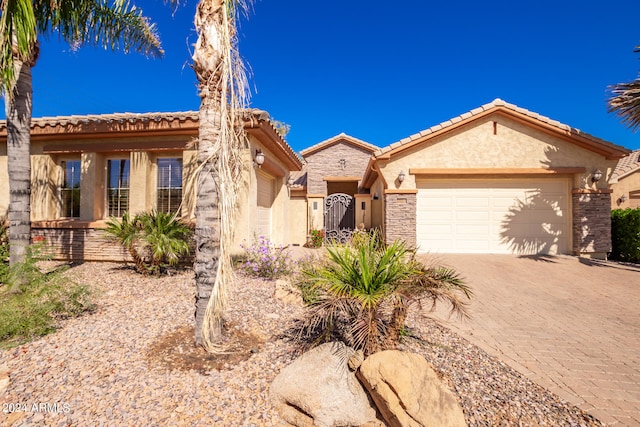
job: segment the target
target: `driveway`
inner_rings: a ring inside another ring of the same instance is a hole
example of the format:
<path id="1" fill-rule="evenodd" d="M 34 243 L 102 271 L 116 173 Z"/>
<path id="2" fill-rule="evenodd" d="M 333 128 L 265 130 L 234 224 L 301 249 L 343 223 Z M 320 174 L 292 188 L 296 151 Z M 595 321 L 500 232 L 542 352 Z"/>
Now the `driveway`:
<path id="1" fill-rule="evenodd" d="M 448 319 L 442 306 L 434 315 L 461 335 L 491 354 L 499 358 L 535 382 L 588 412 L 606 424 L 640 426 L 640 268 L 621 264 L 566 256 L 533 258 L 502 255 L 447 255 L 434 256 L 440 263 L 452 266 L 461 273 L 472 287 L 474 295 L 471 305 L 472 318 L 463 322 L 454 318 Z"/>

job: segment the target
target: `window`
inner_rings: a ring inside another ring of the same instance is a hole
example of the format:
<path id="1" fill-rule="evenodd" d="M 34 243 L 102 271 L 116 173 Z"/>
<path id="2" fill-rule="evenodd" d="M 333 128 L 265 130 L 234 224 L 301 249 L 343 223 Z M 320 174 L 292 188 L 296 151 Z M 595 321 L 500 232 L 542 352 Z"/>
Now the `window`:
<path id="1" fill-rule="evenodd" d="M 157 160 L 158 177 L 157 180 L 157 204 L 156 208 L 159 212 L 172 213 L 177 212 L 182 200 L 182 159 L 176 158 L 161 158 Z"/>
<path id="2" fill-rule="evenodd" d="M 109 216 L 120 217 L 128 210 L 129 206 L 130 169 L 130 163 L 129 159 L 113 159 L 108 161 L 108 174 L 107 203 Z"/>
<path id="3" fill-rule="evenodd" d="M 61 212 L 60 216 L 64 218 L 76 218 L 80 216 L 80 189 L 81 161 L 79 160 L 61 161 L 62 174 L 61 185 L 59 188 L 59 194 L 61 205 Z"/>

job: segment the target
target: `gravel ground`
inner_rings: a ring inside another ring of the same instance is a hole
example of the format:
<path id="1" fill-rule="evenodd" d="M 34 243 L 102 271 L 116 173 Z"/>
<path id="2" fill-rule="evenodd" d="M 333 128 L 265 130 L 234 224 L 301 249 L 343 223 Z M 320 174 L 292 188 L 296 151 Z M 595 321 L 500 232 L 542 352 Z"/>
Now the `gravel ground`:
<path id="1" fill-rule="evenodd" d="M 254 337 L 247 361 L 228 359 L 221 369 L 185 369 L 178 361 L 190 352 L 194 295 L 193 274 L 189 271 L 179 272 L 170 277 L 145 278 L 118 264 L 102 263 L 86 263 L 72 268 L 69 273 L 79 282 L 88 284 L 99 291 L 96 312 L 79 318 L 64 321 L 59 331 L 36 341 L 13 349 L 0 351 L 0 365 L 9 370 L 10 383 L 1 399 L 3 412 L 0 421 L 2 426 L 166 426 L 218 425 L 223 426 L 285 426 L 268 399 L 269 385 L 278 372 L 293 359 L 293 346 L 278 337 L 301 312 L 301 307 L 273 299 L 274 283 L 239 276 L 229 306 L 228 321 Z M 414 337 L 406 340 L 402 347 L 422 354 L 434 365 L 458 396 L 470 426 L 520 425 L 525 426 L 595 426 L 601 424 L 590 416 L 530 381 L 499 361 L 432 320 L 409 318 Z"/>

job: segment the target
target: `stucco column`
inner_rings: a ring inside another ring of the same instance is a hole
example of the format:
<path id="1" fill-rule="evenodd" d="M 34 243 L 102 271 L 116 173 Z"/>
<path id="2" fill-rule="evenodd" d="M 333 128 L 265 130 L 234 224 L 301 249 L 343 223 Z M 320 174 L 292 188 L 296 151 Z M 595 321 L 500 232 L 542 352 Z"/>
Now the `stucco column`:
<path id="1" fill-rule="evenodd" d="M 105 201 L 106 197 L 105 188 L 105 179 L 106 175 L 104 157 L 102 154 L 94 153 L 82 153 L 81 158 L 81 179 L 80 184 L 81 188 L 80 201 L 80 219 L 88 221 L 103 219 L 105 211 Z"/>
<path id="2" fill-rule="evenodd" d="M 604 259 L 611 250 L 611 190 L 573 190 L 572 198 L 573 214 L 573 250 L 576 255 L 581 255 Z"/>
<path id="3" fill-rule="evenodd" d="M 405 241 L 408 245 L 415 246 L 417 242 L 416 239 L 416 217 L 417 189 L 399 190 L 390 190 L 385 190 L 384 197 L 385 208 L 384 225 L 384 239 L 387 244 L 399 239 Z"/>
<path id="4" fill-rule="evenodd" d="M 155 199 L 153 201 L 155 176 L 152 172 L 151 161 L 148 152 L 131 152 L 130 157 L 130 183 L 129 206 L 129 211 L 132 216 L 149 210 L 155 206 Z"/>
<path id="5" fill-rule="evenodd" d="M 362 224 L 366 230 L 367 229 L 371 228 L 371 216 L 372 206 L 371 202 L 372 196 L 369 194 L 354 194 L 356 204 L 355 215 L 355 225 L 358 229 Z"/>

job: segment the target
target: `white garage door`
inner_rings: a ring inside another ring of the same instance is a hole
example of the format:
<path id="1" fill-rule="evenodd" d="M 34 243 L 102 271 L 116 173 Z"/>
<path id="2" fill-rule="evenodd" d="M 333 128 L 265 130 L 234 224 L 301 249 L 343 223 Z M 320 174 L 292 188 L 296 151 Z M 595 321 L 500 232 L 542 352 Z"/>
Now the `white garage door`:
<path id="1" fill-rule="evenodd" d="M 568 253 L 568 233 L 571 229 L 569 224 L 568 195 L 569 179 L 527 179 L 515 180 L 493 179 L 473 180 L 440 180 L 418 181 L 417 212 L 417 241 L 420 252 L 459 253 L 491 253 L 546 254 Z"/>
<path id="2" fill-rule="evenodd" d="M 271 223 L 272 207 L 274 196 L 274 179 L 258 170 L 257 177 L 257 210 L 255 232 L 258 237 L 263 236 L 269 239 L 271 238 Z"/>

